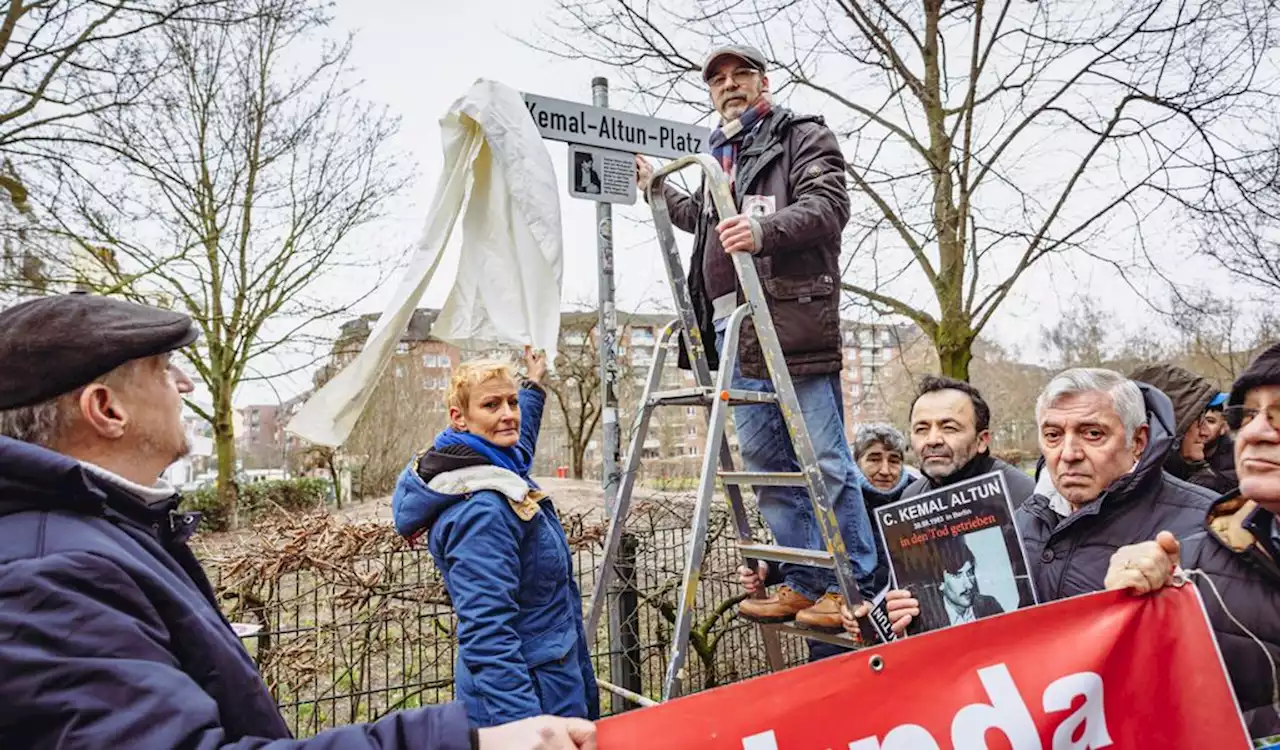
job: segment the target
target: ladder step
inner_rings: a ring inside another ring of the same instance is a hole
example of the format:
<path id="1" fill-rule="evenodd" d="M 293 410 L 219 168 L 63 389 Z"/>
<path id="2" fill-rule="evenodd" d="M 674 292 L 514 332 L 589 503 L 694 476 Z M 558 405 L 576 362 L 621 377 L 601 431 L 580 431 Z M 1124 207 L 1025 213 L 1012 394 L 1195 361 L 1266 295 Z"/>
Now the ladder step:
<path id="1" fill-rule="evenodd" d="M 771 626 L 779 632 L 798 637 L 816 640 L 844 647 L 852 650 L 861 648 L 864 644 L 854 638 L 847 633 L 831 634 L 800 627 L 793 624 L 779 624 Z"/>
<path id="2" fill-rule="evenodd" d="M 656 406 L 677 405 L 708 405 L 719 395 L 714 387 L 691 387 L 655 392 L 650 395 L 649 403 Z M 728 400 L 731 405 L 777 404 L 776 393 L 771 393 L 734 389 L 728 389 Z"/>
<path id="3" fill-rule="evenodd" d="M 746 557 L 754 559 L 794 564 L 830 569 L 834 567 L 831 553 L 823 550 L 811 550 L 764 544 L 739 542 L 738 549 Z"/>
<path id="4" fill-rule="evenodd" d="M 807 482 L 803 473 L 799 472 L 735 472 L 721 471 L 716 474 L 725 484 L 771 486 L 807 487 Z"/>

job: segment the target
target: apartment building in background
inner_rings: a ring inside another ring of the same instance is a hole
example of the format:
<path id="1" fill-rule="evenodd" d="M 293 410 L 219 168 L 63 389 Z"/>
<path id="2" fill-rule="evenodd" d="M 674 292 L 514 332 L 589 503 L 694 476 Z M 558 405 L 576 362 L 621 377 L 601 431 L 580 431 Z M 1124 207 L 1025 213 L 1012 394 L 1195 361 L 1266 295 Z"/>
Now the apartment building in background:
<path id="1" fill-rule="evenodd" d="M 376 414 L 363 416 L 364 433 L 378 433 L 375 424 L 386 424 L 384 430 L 416 434 L 403 440 L 375 440 L 376 434 L 353 437 L 347 448 L 361 452 L 354 458 L 365 465 L 388 463 L 385 473 L 421 448 L 427 432 L 443 428 L 447 415 L 443 400 L 453 368 L 462 360 L 483 355 L 515 356 L 515 352 L 467 352 L 432 337 L 431 329 L 439 311 L 421 308 L 414 313 L 368 411 L 394 411 L 381 421 Z M 584 445 L 583 464 L 585 476 L 598 478 L 601 464 L 600 437 L 602 430 L 597 370 L 597 312 L 564 312 L 561 322 L 559 379 L 549 391 L 534 470 L 538 475 L 572 474 L 574 434 L 595 422 Z M 846 426 L 850 437 L 857 423 L 886 419 L 886 407 L 876 391 L 905 344 L 920 334 L 913 327 L 845 322 L 842 327 L 845 356 L 842 378 Z M 706 440 L 706 410 L 701 407 L 663 407 L 654 413 L 643 448 L 643 470 L 648 478 L 697 476 Z M 617 338 L 620 421 L 624 458 L 637 408 L 654 355 L 654 347 L 671 314 L 619 314 Z M 241 455 L 245 468 L 276 468 L 302 448 L 283 428 L 305 400 L 307 393 L 282 404 L 255 404 L 242 409 Z M 373 314 L 345 322 L 327 363 L 316 373 L 315 382 L 319 386 L 356 356 L 377 321 Z M 663 390 L 693 386 L 692 374 L 676 368 L 676 350 L 669 348 L 660 382 Z M 736 448 L 736 436 L 729 430 L 730 443 Z"/>

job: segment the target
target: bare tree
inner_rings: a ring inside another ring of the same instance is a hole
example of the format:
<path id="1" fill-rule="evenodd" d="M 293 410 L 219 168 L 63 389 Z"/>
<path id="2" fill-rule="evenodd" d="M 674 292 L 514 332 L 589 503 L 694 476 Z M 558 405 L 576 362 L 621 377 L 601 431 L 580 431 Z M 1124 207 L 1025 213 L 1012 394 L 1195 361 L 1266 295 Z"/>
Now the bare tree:
<path id="1" fill-rule="evenodd" d="M 1271 304 L 1280 290 L 1280 134 L 1271 133 L 1266 136 L 1271 146 L 1247 161 L 1249 167 L 1233 190 L 1224 190 L 1214 194 L 1209 201 L 1190 207 L 1206 220 L 1201 236 L 1200 250 L 1228 271 L 1243 286 L 1232 289 L 1229 296 L 1238 300 L 1256 291 Z"/>
<path id="2" fill-rule="evenodd" d="M 114 159 L 92 171 L 80 167 L 61 198 L 73 211 L 59 213 L 65 228 L 97 261 L 109 282 L 102 291 L 170 303 L 193 317 L 204 336 L 188 353 L 193 368 L 212 394 L 212 410 L 191 407 L 212 424 L 217 451 L 219 496 L 234 513 L 236 457 L 233 430 L 233 397 L 251 363 L 286 352 L 318 323 L 345 311 L 354 299 L 316 293 L 316 284 L 349 265 L 352 235 L 379 215 L 384 202 L 403 186 L 405 174 L 387 144 L 398 123 L 352 95 L 346 71 L 350 45 L 323 41 L 324 7 L 311 0 L 248 0 L 238 11 L 252 17 L 242 24 L 216 23 L 232 11 L 208 10 L 212 23 L 169 25 L 162 29 L 164 45 L 151 53 L 175 62 L 131 107 L 98 113 L 91 139 Z"/>
<path id="3" fill-rule="evenodd" d="M 29 195 L 66 160 L 86 120 L 115 108 L 133 105 L 169 62 L 161 57 L 149 57 L 143 50 L 155 41 L 156 31 L 167 25 L 193 22 L 211 8 L 229 6 L 228 0 L 8 0 L 0 10 L 0 154 L 5 159 L 0 178 L 8 220 L 0 224 L 9 256 L 22 252 L 19 262 L 0 268 L 0 290 L 13 294 L 40 293 L 64 274 L 66 258 L 58 257 L 39 230 L 39 218 L 32 213 Z M 235 20 L 235 15 L 223 15 L 224 20 Z"/>
<path id="4" fill-rule="evenodd" d="M 588 444 L 595 437 L 602 415 L 598 346 L 594 333 L 597 323 L 597 314 L 592 312 L 562 314 L 555 373 L 547 378 L 544 385 L 555 400 L 559 412 L 557 421 L 562 424 L 569 452 L 572 477 L 582 479 L 585 471 L 585 455 Z"/>
<path id="5" fill-rule="evenodd" d="M 1110 357 L 1111 339 L 1114 333 L 1097 301 L 1089 298 L 1085 298 L 1070 306 L 1055 320 L 1054 325 L 1041 327 L 1041 346 L 1045 353 L 1050 355 L 1061 368 L 1076 367 L 1104 367 Z"/>
<path id="6" fill-rule="evenodd" d="M 699 74 L 701 58 L 712 45 L 732 40 L 756 43 L 772 61 L 771 88 L 820 98 L 824 114 L 844 140 L 851 184 L 856 190 L 844 290 L 877 313 L 903 315 L 929 335 L 944 374 L 967 379 L 973 344 L 1028 269 L 1055 255 L 1089 253 L 1124 270 L 1147 262 L 1143 221 L 1194 204 L 1230 181 L 1253 142 L 1237 118 L 1270 110 L 1276 87 L 1269 56 L 1277 16 L 1266 0 L 1186 3 L 1162 0 L 1027 3 L 1019 0 L 716 0 L 695 5 L 648 0 L 562 0 L 543 47 L 561 56 L 607 64 L 654 106 L 671 100 L 707 107 Z M 1140 250 L 1127 257 L 1114 246 L 1128 233 Z"/>

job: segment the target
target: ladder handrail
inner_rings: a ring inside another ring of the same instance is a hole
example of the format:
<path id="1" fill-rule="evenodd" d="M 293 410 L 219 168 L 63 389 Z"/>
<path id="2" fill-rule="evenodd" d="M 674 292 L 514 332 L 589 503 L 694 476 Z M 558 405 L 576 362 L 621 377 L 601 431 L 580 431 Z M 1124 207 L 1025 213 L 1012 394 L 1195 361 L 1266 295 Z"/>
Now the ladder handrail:
<path id="1" fill-rule="evenodd" d="M 833 509 L 832 499 L 827 497 L 826 489 L 807 428 L 802 431 L 795 430 L 793 416 L 804 419 L 767 304 L 752 254 L 734 251 L 731 256 L 743 292 L 771 380 L 779 398 L 778 409 L 782 409 L 799 465 L 809 481 L 811 497 L 823 512 L 815 513 L 831 552 L 836 559 L 835 570 L 844 600 L 851 609 L 862 602 Z M 670 218 L 666 206 L 663 187 L 668 176 L 695 164 L 702 168 L 705 194 L 711 197 L 719 220 L 738 215 L 727 176 L 718 161 L 709 154 L 695 154 L 677 159 L 653 171 L 648 192 L 659 199 L 649 201 L 661 234 L 664 222 L 669 228 Z"/>
<path id="2" fill-rule="evenodd" d="M 743 252 L 730 253 L 757 338 L 799 466 L 805 476 L 815 517 L 833 561 L 836 580 L 846 605 L 852 609 L 860 605 L 862 600 L 834 510 L 834 499 L 829 497 L 812 442 L 772 319 L 752 254 Z M 669 254 L 674 245 L 674 234 L 665 198 L 665 181 L 672 174 L 696 164 L 703 174 L 703 195 L 711 200 L 720 221 L 739 214 L 733 198 L 728 176 L 715 158 L 708 154 L 695 154 L 674 160 L 653 172 L 648 189 L 649 202 L 661 243 Z M 692 363 L 697 367 L 707 368 L 700 328 L 685 283 L 673 283 L 688 344 Z M 679 690 L 672 691 L 671 679 L 679 680 L 680 670 L 673 668 L 682 655 L 674 652 L 666 697 L 673 697 Z M 878 632 L 867 617 L 860 622 L 866 638 Z M 685 634 L 677 628 L 675 649 Z M 726 368 L 724 360 L 733 361 L 734 357 L 722 357 L 721 368 Z M 726 336 L 725 349 L 727 353 L 730 342 Z M 709 459 L 703 469 L 710 469 Z M 686 599 L 692 593 L 685 590 Z"/>

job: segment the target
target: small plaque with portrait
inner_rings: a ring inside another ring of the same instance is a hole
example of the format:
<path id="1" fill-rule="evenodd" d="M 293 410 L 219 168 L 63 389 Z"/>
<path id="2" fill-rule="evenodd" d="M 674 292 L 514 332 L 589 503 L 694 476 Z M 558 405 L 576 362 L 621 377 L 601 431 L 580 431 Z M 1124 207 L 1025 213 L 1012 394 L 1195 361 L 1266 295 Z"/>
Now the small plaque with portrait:
<path id="1" fill-rule="evenodd" d="M 1036 604 L 1037 600 L 1003 475 L 997 471 L 875 509 L 874 514 L 890 560 L 893 588 L 909 590 L 920 603 L 920 613 L 907 632 L 918 633 L 970 622 Z"/>

